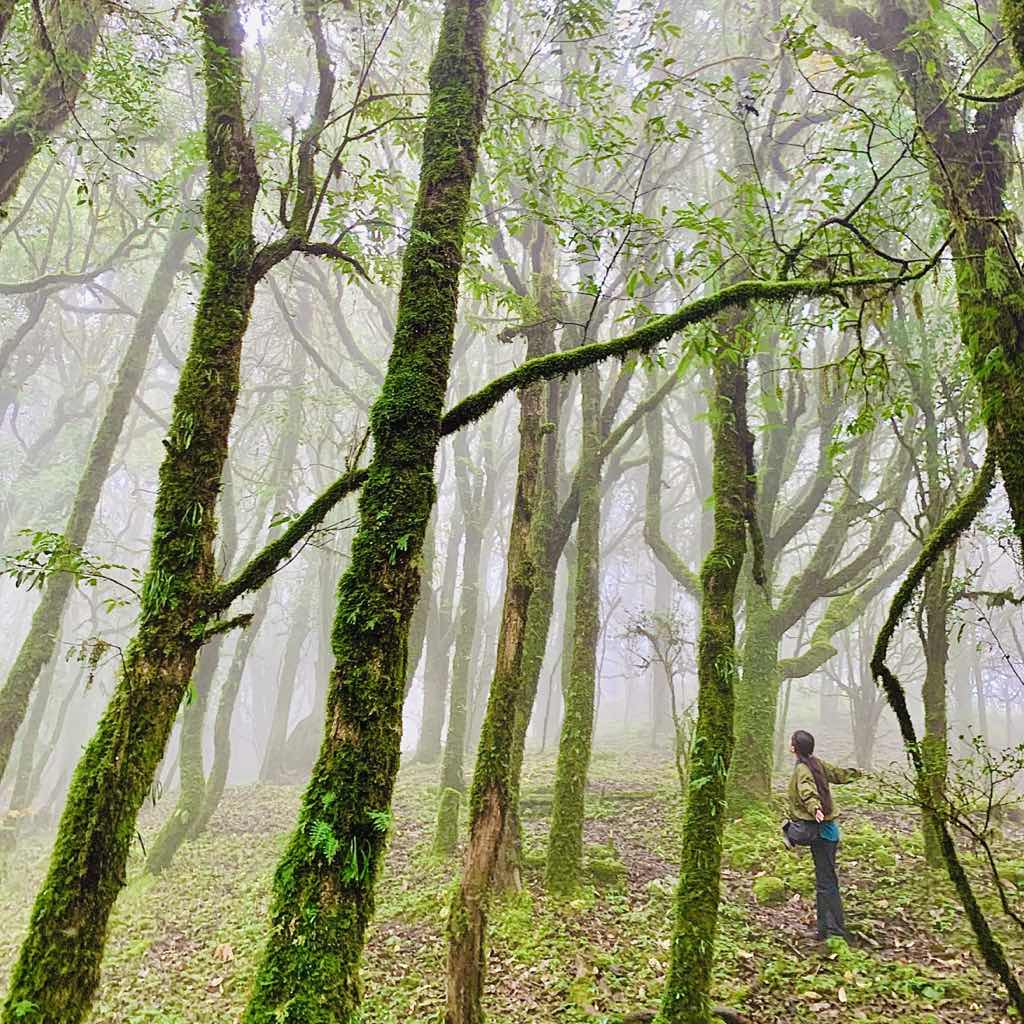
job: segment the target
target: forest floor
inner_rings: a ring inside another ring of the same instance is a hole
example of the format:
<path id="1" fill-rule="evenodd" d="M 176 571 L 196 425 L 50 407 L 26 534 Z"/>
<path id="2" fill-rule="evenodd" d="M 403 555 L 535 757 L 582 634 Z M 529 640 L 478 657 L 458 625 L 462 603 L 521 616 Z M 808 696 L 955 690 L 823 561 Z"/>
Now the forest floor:
<path id="1" fill-rule="evenodd" d="M 912 809 L 878 802 L 859 784 L 841 790 L 844 831 L 839 860 L 849 925 L 863 937 L 851 948 L 828 949 L 800 937 L 813 923 L 813 869 L 808 855 L 787 852 L 778 841 L 778 815 L 747 816 L 729 825 L 715 1000 L 741 1010 L 751 1022 L 865 1021 L 910 1024 L 997 1024 L 1010 1021 L 999 987 L 982 970 L 946 878 L 926 869 Z M 587 802 L 588 881 L 571 903 L 554 903 L 543 891 L 543 857 L 553 759 L 530 759 L 523 786 L 527 866 L 523 890 L 496 903 L 492 915 L 487 1001 L 489 1019 L 500 1024 L 552 1021 L 595 1024 L 657 1003 L 668 956 L 680 821 L 678 789 L 669 755 L 598 752 L 594 758 Z M 136 850 L 130 883 L 117 904 L 93 1024 L 223 1024 L 238 1020 L 262 944 L 273 868 L 295 819 L 300 789 L 254 785 L 229 790 L 208 834 L 182 850 L 172 868 L 158 879 L 141 875 L 141 850 Z M 454 864 L 437 864 L 429 851 L 436 796 L 436 767 L 412 766 L 402 771 L 396 796 L 394 833 L 364 967 L 366 1024 L 437 1024 L 444 999 L 444 920 Z M 45 842 L 27 843 L 0 885 L 0 983 L 6 975 L 26 926 L 30 903 L 45 866 Z M 992 914 L 1017 963 L 1024 961 L 1024 937 L 996 915 Z M 140 830 L 144 841 L 155 833 L 163 807 L 146 811 Z M 1006 856 L 1024 856 L 1024 837 L 1008 837 Z M 759 903 L 754 890 L 776 897 L 781 902 Z"/>

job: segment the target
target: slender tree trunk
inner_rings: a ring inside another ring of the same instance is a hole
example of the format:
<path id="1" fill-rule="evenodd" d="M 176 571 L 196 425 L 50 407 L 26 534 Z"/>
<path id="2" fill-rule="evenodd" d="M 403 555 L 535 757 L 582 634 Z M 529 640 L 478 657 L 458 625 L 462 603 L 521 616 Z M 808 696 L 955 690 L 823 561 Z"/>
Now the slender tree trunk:
<path id="1" fill-rule="evenodd" d="M 62 126 L 73 111 L 80 91 L 86 78 L 106 12 L 106 4 L 99 0 L 51 0 L 34 8 L 46 26 L 36 25 L 37 34 L 30 52 L 25 83 L 10 114 L 0 125 L 0 210 L 5 209 L 15 194 L 33 157 Z"/>
<path id="2" fill-rule="evenodd" d="M 374 452 L 360 497 L 360 524 L 353 542 L 350 566 L 340 581 L 332 641 L 335 663 L 328 694 L 325 739 L 303 800 L 298 824 L 275 875 L 270 934 L 243 1020 L 247 1024 L 349 1024 L 360 1010 L 358 967 L 374 905 L 374 888 L 386 843 L 392 794 L 399 761 L 409 623 L 419 588 L 419 563 L 426 526 L 435 497 L 433 470 L 450 367 L 464 237 L 487 92 L 484 58 L 487 6 L 482 0 L 447 0 L 430 76 L 430 100 L 425 123 L 419 193 L 404 258 L 394 341 L 382 389 L 370 413 Z"/>
<path id="3" fill-rule="evenodd" d="M 214 577 L 215 509 L 239 384 L 239 357 L 253 298 L 252 213 L 258 187 L 254 156 L 241 111 L 241 50 L 243 33 L 236 7 L 219 0 L 214 8 L 201 6 L 200 17 L 204 31 L 203 66 L 207 95 L 206 131 L 209 178 L 206 195 L 207 265 L 190 347 L 175 398 L 165 457 L 160 471 L 149 566 L 143 583 L 138 631 L 128 648 L 113 697 L 75 771 L 47 875 L 35 903 L 28 931 L 12 973 L 2 1020 L 6 1024 L 23 1019 L 23 1006 L 31 1003 L 40 1024 L 79 1024 L 87 1012 L 97 987 L 110 910 L 122 886 L 137 813 L 150 787 L 192 673 L 205 622 L 203 601 Z"/>
<path id="4" fill-rule="evenodd" d="M 504 832 L 508 828 L 516 709 L 521 685 L 521 659 L 534 578 L 530 563 L 530 533 L 539 487 L 545 386 L 539 383 L 521 391 L 520 447 L 516 486 L 507 557 L 507 575 L 495 667 L 477 756 L 470 802 L 470 832 L 459 886 L 453 895 L 448 922 L 447 997 L 446 1024 L 479 1024 L 482 1016 L 487 904 Z"/>
<path id="5" fill-rule="evenodd" d="M 446 549 L 444 568 L 440 590 L 435 603 L 434 627 L 428 634 L 425 657 L 423 708 L 415 758 L 418 763 L 434 764 L 441 758 L 441 738 L 445 720 L 445 709 L 449 680 L 449 640 L 452 621 L 456 572 L 459 559 L 459 549 L 463 536 L 462 528 L 452 524 Z"/>
<path id="6" fill-rule="evenodd" d="M 168 305 L 176 276 L 195 233 L 179 222 L 172 231 L 166 248 L 154 274 L 127 348 L 119 366 L 114 385 L 99 423 L 78 485 L 64 533 L 67 543 L 76 550 L 85 545 L 108 473 L 134 396 L 142 379 L 159 321 Z M 63 615 L 75 580 L 70 573 L 59 573 L 46 580 L 29 628 L 0 692 L 0 781 L 5 773 L 16 733 L 26 713 L 33 688 L 42 667 L 55 656 Z"/>
<path id="7" fill-rule="evenodd" d="M 931 868 L 945 866 L 941 838 L 936 828 L 936 820 L 944 814 L 948 755 L 947 690 L 948 630 L 947 561 L 941 558 L 926 577 L 923 592 L 925 671 L 922 693 L 925 727 L 921 745 L 921 756 L 924 769 L 922 784 L 935 813 L 924 813 L 922 817 L 926 861 Z M 955 558 L 955 546 L 947 554 L 948 558 Z"/>
<path id="8" fill-rule="evenodd" d="M 56 672 L 57 658 L 51 658 L 42 674 L 39 687 L 23 732 L 10 806 L 11 811 L 19 811 L 27 808 L 31 793 L 30 786 L 33 774 L 33 767 L 38 761 L 42 753 L 39 748 L 39 737 L 46 711 L 50 702 Z"/>
<path id="9" fill-rule="evenodd" d="M 676 895 L 670 967 L 659 1018 L 668 1024 L 704 1024 L 710 1017 L 709 995 L 720 898 L 720 875 L 726 782 L 733 749 L 733 716 L 736 669 L 734 604 L 737 585 L 746 550 L 746 533 L 752 482 L 749 476 L 753 442 L 746 422 L 747 374 L 745 358 L 720 349 L 714 364 L 715 388 L 711 412 L 713 448 L 714 542 L 701 570 L 702 607 L 698 651 L 698 712 L 682 841 L 680 880 Z"/>
<path id="10" fill-rule="evenodd" d="M 248 660 L 265 620 L 272 593 L 272 583 L 267 583 L 257 594 L 250 622 L 237 639 L 231 662 L 219 695 L 213 735 L 213 753 L 210 771 L 206 781 L 202 808 L 187 836 L 191 839 L 205 832 L 224 794 L 231 764 L 231 729 L 233 716 Z"/>
<path id="11" fill-rule="evenodd" d="M 203 805 L 205 792 L 205 775 L 203 757 L 203 729 L 212 686 L 218 664 L 223 637 L 216 637 L 202 649 L 192 681 L 190 697 L 183 708 L 179 758 L 180 792 L 174 809 L 149 848 L 145 870 L 152 874 L 160 874 L 170 864 L 179 847 L 194 827 Z"/>
<path id="12" fill-rule="evenodd" d="M 284 782 L 284 765 L 290 713 L 298 681 L 298 671 L 303 646 L 309 634 L 312 591 L 311 582 L 315 582 L 315 576 L 301 584 L 302 593 L 295 609 L 279 673 L 275 704 L 271 727 L 260 771 L 260 780 L 266 782 Z"/>
<path id="13" fill-rule="evenodd" d="M 424 543 L 419 595 L 410 622 L 406 680 L 403 695 L 407 698 L 424 653 L 433 597 L 433 566 L 435 554 L 435 539 L 436 505 L 427 525 Z"/>
<path id="14" fill-rule="evenodd" d="M 465 537 L 462 555 L 462 580 L 455 645 L 452 661 L 448 725 L 441 772 L 441 792 L 433 846 L 436 854 L 449 856 L 457 845 L 460 796 L 465 791 L 464 764 L 472 651 L 478 629 L 481 559 L 483 535 L 482 485 L 473 486 L 469 477 L 470 452 L 463 433 L 455 438 L 456 477 L 464 516 Z"/>
<path id="15" fill-rule="evenodd" d="M 601 474 L 598 455 L 600 446 L 600 378 L 598 368 L 590 368 L 582 376 L 582 413 L 575 613 L 572 660 L 560 740 L 546 866 L 546 883 L 552 893 L 563 896 L 572 892 L 578 884 L 582 861 L 586 779 L 590 761 L 595 711 L 596 663 L 600 618 L 600 520 Z"/>

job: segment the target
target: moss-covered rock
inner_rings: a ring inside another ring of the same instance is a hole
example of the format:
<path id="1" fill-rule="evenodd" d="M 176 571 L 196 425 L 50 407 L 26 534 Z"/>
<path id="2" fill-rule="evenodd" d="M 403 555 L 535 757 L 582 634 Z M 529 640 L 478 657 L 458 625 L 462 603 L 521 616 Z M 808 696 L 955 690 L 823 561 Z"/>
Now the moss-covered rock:
<path id="1" fill-rule="evenodd" d="M 752 888 L 755 900 L 762 905 L 775 905 L 784 902 L 787 897 L 787 887 L 782 880 L 774 876 L 763 876 L 754 880 Z"/>
<path id="2" fill-rule="evenodd" d="M 586 871 L 592 880 L 599 884 L 608 885 L 618 885 L 624 882 L 627 874 L 626 866 L 622 861 L 613 843 L 609 841 L 606 845 L 589 848 L 586 852 Z"/>

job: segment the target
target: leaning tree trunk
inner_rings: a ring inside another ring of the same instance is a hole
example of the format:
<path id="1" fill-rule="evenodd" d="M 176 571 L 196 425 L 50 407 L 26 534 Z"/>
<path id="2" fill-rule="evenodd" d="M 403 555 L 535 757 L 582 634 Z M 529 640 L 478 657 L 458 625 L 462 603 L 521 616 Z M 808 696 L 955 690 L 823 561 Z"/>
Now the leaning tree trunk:
<path id="1" fill-rule="evenodd" d="M 47 4 L 32 7 L 38 18 L 36 38 L 32 47 L 24 86 L 7 118 L 0 125 L 0 211 L 5 209 L 15 194 L 33 157 L 61 127 L 72 113 L 89 69 L 108 5 L 102 0 L 53 0 Z"/>
<path id="2" fill-rule="evenodd" d="M 174 808 L 150 847 L 147 855 L 145 869 L 151 874 L 158 874 L 168 867 L 181 844 L 193 828 L 202 808 L 205 792 L 205 779 L 203 759 L 203 733 L 209 699 L 224 637 L 216 637 L 202 649 L 191 685 L 191 695 L 182 713 L 179 762 L 180 791 Z"/>
<path id="3" fill-rule="evenodd" d="M 481 1021 L 487 903 L 499 854 L 509 822 L 515 717 L 521 679 L 521 658 L 534 578 L 530 561 L 530 532 L 539 488 L 545 385 L 536 383 L 520 392 L 521 409 L 519 461 L 508 548 L 505 593 L 493 676 L 477 756 L 470 800 L 469 838 L 459 885 L 453 896 L 448 921 L 447 999 L 446 1024 L 477 1024 Z"/>
<path id="4" fill-rule="evenodd" d="M 577 887 L 582 863 L 586 780 L 590 762 L 595 711 L 597 645 L 600 625 L 600 521 L 601 477 L 599 457 L 600 441 L 600 374 L 594 366 L 582 374 L 582 414 L 577 533 L 577 555 L 575 613 L 572 658 L 559 746 L 546 865 L 546 885 L 553 894 L 567 896 Z"/>
<path id="5" fill-rule="evenodd" d="M 360 498 L 360 524 L 353 542 L 350 566 L 340 581 L 332 641 L 335 664 L 328 691 L 325 739 L 302 803 L 299 821 L 275 876 L 270 934 L 243 1020 L 248 1024 L 348 1024 L 360 1013 L 359 963 L 374 907 L 374 889 L 386 842 L 393 788 L 399 761 L 408 630 L 419 587 L 419 563 L 426 526 L 435 497 L 433 470 L 450 367 L 464 238 L 486 99 L 484 48 L 488 10 L 485 0 L 447 0 L 430 77 L 430 100 L 425 124 L 419 192 L 404 259 L 394 341 L 382 389 L 370 412 L 374 451 Z"/>
<path id="6" fill-rule="evenodd" d="M 668 1024 L 702 1024 L 710 1018 L 709 997 L 720 896 L 720 872 L 727 777 L 733 749 L 733 718 L 736 665 L 734 604 L 737 584 L 746 551 L 746 533 L 751 501 L 751 470 L 753 440 L 746 423 L 747 377 L 745 358 L 720 349 L 714 366 L 715 388 L 712 405 L 714 541 L 701 570 L 702 605 L 698 652 L 698 711 L 682 840 L 680 880 L 676 895 L 670 967 L 659 1018 Z"/>
<path id="7" fill-rule="evenodd" d="M 172 231 L 169 241 L 152 279 L 91 446 L 84 469 L 78 483 L 64 535 L 70 547 L 77 550 L 85 545 L 108 473 L 134 396 L 143 377 L 158 323 L 168 305 L 176 276 L 195 233 L 179 222 Z M 74 584 L 72 573 L 59 573 L 46 580 L 27 635 L 22 643 L 0 692 L 0 781 L 5 774 L 16 734 L 25 716 L 33 689 L 42 667 L 55 656 L 64 610 Z"/>
<path id="8" fill-rule="evenodd" d="M 110 703 L 76 769 L 45 880 L 37 896 L 28 931 L 12 974 L 2 1020 L 6 1024 L 21 1020 L 29 1003 L 41 1024 L 76 1024 L 84 1018 L 95 993 L 110 912 L 124 881 L 129 848 L 134 839 L 136 815 L 150 787 L 189 681 L 205 628 L 204 598 L 217 573 L 214 559 L 215 509 L 239 383 L 239 358 L 253 298 L 252 257 L 252 212 L 259 186 L 253 149 L 244 125 L 241 93 L 243 32 L 237 9 L 225 0 L 199 7 L 204 34 L 203 70 L 207 92 L 206 135 L 209 172 L 205 209 L 208 243 L 205 278 L 193 328 L 192 340 L 175 398 L 165 457 L 160 471 L 149 566 L 143 583 L 138 631 L 126 651 L 119 680 Z"/>
<path id="9" fill-rule="evenodd" d="M 187 838 L 194 839 L 206 830 L 223 797 L 231 764 L 231 725 L 247 662 L 266 618 L 273 590 L 272 583 L 266 583 L 257 595 L 251 618 L 245 630 L 237 638 L 231 661 L 219 694 L 213 732 L 213 752 L 210 770 L 205 784 L 201 811 L 193 820 Z"/>

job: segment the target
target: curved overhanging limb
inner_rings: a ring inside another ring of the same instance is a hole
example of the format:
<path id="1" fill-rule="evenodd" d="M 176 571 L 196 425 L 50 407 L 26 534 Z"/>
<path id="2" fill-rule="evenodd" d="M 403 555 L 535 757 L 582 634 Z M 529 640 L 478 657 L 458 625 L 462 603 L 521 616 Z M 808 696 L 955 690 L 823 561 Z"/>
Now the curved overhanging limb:
<path id="1" fill-rule="evenodd" d="M 876 642 L 871 662 L 872 675 L 881 682 L 886 698 L 897 719 L 904 744 L 915 771 L 915 779 L 925 814 L 932 820 L 950 879 L 964 908 L 985 963 L 1000 979 L 1016 1012 L 1024 1018 L 1024 993 L 1000 943 L 992 931 L 962 865 L 946 820 L 938 808 L 930 806 L 924 786 L 926 770 L 920 745 L 908 706 L 904 686 L 886 662 L 890 644 L 897 628 L 924 577 L 939 558 L 971 525 L 985 506 L 994 484 L 996 457 L 990 448 L 986 455 L 981 471 L 969 490 L 937 526 L 899 587 Z"/>

